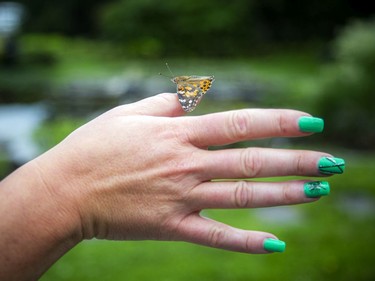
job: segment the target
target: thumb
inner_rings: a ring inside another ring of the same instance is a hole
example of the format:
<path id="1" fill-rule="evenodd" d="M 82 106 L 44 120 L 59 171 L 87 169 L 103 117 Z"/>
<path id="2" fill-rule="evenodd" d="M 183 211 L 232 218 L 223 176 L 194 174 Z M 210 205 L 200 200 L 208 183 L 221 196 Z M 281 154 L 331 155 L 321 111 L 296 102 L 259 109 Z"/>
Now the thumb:
<path id="1" fill-rule="evenodd" d="M 134 103 L 123 106 L 123 113 L 127 114 L 136 115 L 162 116 L 169 117 L 173 117 L 180 116 L 184 114 L 184 112 L 179 102 L 176 94 L 168 93 L 162 93 L 139 101 Z"/>

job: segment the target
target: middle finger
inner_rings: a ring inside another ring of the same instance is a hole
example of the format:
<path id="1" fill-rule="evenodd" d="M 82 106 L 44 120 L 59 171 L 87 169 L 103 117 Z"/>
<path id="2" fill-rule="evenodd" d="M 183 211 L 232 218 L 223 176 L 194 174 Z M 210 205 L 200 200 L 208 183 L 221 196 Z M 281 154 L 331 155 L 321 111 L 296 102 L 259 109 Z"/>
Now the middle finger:
<path id="1" fill-rule="evenodd" d="M 202 151 L 198 154 L 201 159 L 198 160 L 204 167 L 201 172 L 204 180 L 231 178 L 255 178 L 264 177 L 287 176 L 322 176 L 325 174 L 320 172 L 318 164 L 320 160 L 331 156 L 325 153 L 312 151 L 298 150 L 290 150 L 263 148 L 247 148 L 245 149 L 229 149 L 213 151 Z"/>

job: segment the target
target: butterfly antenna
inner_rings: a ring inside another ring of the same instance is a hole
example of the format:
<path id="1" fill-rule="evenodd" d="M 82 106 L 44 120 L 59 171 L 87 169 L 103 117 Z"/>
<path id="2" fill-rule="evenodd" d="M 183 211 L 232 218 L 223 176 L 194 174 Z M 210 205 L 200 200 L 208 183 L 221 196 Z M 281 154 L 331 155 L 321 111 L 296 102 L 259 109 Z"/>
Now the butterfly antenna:
<path id="1" fill-rule="evenodd" d="M 166 65 L 166 66 L 168 70 L 171 74 L 172 76 L 171 77 L 163 74 L 160 72 L 159 71 L 159 75 L 169 78 L 173 78 L 174 76 L 174 75 L 169 66 L 167 62 Z"/>
<path id="2" fill-rule="evenodd" d="M 164 73 L 159 72 L 159 75 L 162 76 L 169 78 L 173 78 L 166 75 L 162 74 Z"/>
<path id="3" fill-rule="evenodd" d="M 174 77 L 174 75 L 169 66 L 167 62 L 166 65 L 166 66 L 170 73 L 171 73 L 172 77 Z"/>

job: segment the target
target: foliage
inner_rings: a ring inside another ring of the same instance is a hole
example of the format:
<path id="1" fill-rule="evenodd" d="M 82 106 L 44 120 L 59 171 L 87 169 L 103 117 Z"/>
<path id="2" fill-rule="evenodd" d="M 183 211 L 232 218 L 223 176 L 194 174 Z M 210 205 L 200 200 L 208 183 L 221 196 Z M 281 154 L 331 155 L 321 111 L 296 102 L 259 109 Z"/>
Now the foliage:
<path id="1" fill-rule="evenodd" d="M 36 32 L 57 33 L 72 36 L 82 35 L 89 36 L 95 35 L 96 29 L 96 13 L 100 6 L 107 2 L 111 2 L 113 0 L 66 0 L 62 1 L 28 0 L 17 0 L 24 5 L 26 9 L 23 29 L 27 32 Z"/>
<path id="2" fill-rule="evenodd" d="M 271 46 L 276 43 L 287 43 L 302 42 L 332 38 L 334 30 L 339 26 L 345 24 L 348 18 L 359 17 L 366 17 L 372 14 L 371 10 L 350 1 L 332 0 L 327 1 L 324 5 L 319 2 L 297 2 L 290 0 L 269 0 L 265 1 L 245 0 L 226 1 L 222 0 L 191 1 L 187 0 L 165 1 L 139 0 L 68 0 L 64 1 L 24 0 L 19 0 L 25 7 L 24 23 L 22 31 L 36 33 L 56 33 L 71 36 L 89 37 L 98 39 L 102 37 L 122 43 L 129 55 L 144 57 L 157 57 L 161 55 L 166 55 L 184 56 L 188 55 L 211 56 L 225 56 L 254 54 L 262 51 L 265 45 Z"/>
<path id="3" fill-rule="evenodd" d="M 59 118 L 45 122 L 34 134 L 34 138 L 37 143 L 40 147 L 43 152 L 51 148 L 60 142 L 72 132 L 80 126 L 83 125 L 86 120 L 82 119 L 79 119 L 71 117 L 59 117 Z"/>
<path id="4" fill-rule="evenodd" d="M 3 72 L 0 76 L 0 103 L 20 102 L 24 103 L 37 101 L 43 98 L 47 86 L 46 80 L 38 75 L 33 75 L 36 73 L 30 73 L 30 71 L 19 71 L 16 73 L 12 71 Z M 0 66 L 0 73 L 2 70 Z"/>
<path id="5" fill-rule="evenodd" d="M 53 34 L 29 34 L 19 36 L 18 41 L 20 52 L 19 58 L 14 65 L 2 65 L 0 62 L 0 103 L 22 102 L 23 103 L 39 101 L 50 97 L 57 92 L 58 86 L 67 81 L 74 81 L 75 79 L 94 78 L 102 78 L 117 74 L 123 67 L 125 62 L 121 60 L 122 50 L 116 46 L 108 43 L 81 38 L 74 38 Z M 101 66 L 105 63 L 105 67 Z"/>
<path id="6" fill-rule="evenodd" d="M 227 49 L 231 44 L 227 44 L 230 38 L 240 34 L 235 29 L 247 8 L 244 1 L 237 1 L 229 3 L 226 1 L 215 1 L 213 0 L 192 2 L 188 0 L 172 1 L 131 0 L 115 2 L 107 7 L 103 12 L 102 21 L 102 28 L 103 32 L 107 37 L 124 43 L 129 53 L 135 55 L 158 57 L 159 55 L 172 54 L 178 53 L 182 51 L 189 55 L 195 54 L 208 55 Z"/>
<path id="7" fill-rule="evenodd" d="M 4 178 L 4 177 L 8 175 L 12 168 L 10 162 L 9 164 L 9 159 L 7 157 L 6 152 L 5 154 L 2 150 L 2 148 L 0 145 L 0 180 Z"/>
<path id="8" fill-rule="evenodd" d="M 329 5 L 317 5 L 313 2 L 306 2 L 299 4 L 294 1 L 283 0 L 279 1 L 249 1 L 245 0 L 227 1 L 220 0 L 194 1 L 187 0 L 169 1 L 135 0 L 119 0 L 105 6 L 101 11 L 101 20 L 99 25 L 105 37 L 123 43 L 130 55 L 153 57 L 158 57 L 162 55 L 187 56 L 227 56 L 252 54 L 263 51 L 264 45 L 270 45 L 281 41 L 285 43 L 308 41 L 332 36 L 332 31 L 336 24 L 335 20 L 341 24 L 353 11 L 347 4 L 337 0 L 331 0 Z"/>
<path id="9" fill-rule="evenodd" d="M 375 20 L 367 22 L 357 22 L 350 25 L 342 31 L 334 43 L 334 48 L 335 62 L 326 70 L 324 79 L 320 90 L 321 94 L 317 102 L 317 109 L 320 110 L 320 115 L 325 118 L 327 125 L 325 132 L 325 136 L 336 143 L 340 143 L 349 147 L 367 149 L 374 148 L 375 138 L 375 81 L 374 77 L 375 69 Z"/>

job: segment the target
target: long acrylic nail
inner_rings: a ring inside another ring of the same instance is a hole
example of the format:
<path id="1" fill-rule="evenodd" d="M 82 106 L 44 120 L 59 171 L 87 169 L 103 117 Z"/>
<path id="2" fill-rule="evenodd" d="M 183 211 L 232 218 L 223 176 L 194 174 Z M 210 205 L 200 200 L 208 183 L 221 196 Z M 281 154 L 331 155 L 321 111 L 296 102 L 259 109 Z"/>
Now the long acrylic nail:
<path id="1" fill-rule="evenodd" d="M 336 174 L 341 174 L 344 172 L 345 168 L 345 163 L 344 159 L 332 157 L 323 157 L 319 160 L 318 165 L 318 167 L 319 171 L 323 174 L 329 175 Z"/>
<path id="2" fill-rule="evenodd" d="M 264 240 L 264 242 L 263 246 L 266 251 L 273 252 L 284 252 L 286 247 L 286 243 L 283 241 L 271 238 L 268 238 Z"/>
<path id="3" fill-rule="evenodd" d="M 298 121 L 299 128 L 301 132 L 310 133 L 318 133 L 323 131 L 324 127 L 324 120 L 320 118 L 305 116 L 301 117 L 300 117 Z"/>
<path id="4" fill-rule="evenodd" d="M 324 196 L 328 195 L 330 192 L 330 187 L 328 182 L 324 181 L 313 181 L 311 182 L 306 182 L 304 185 L 304 192 L 306 196 L 306 197 L 313 198 Z"/>

